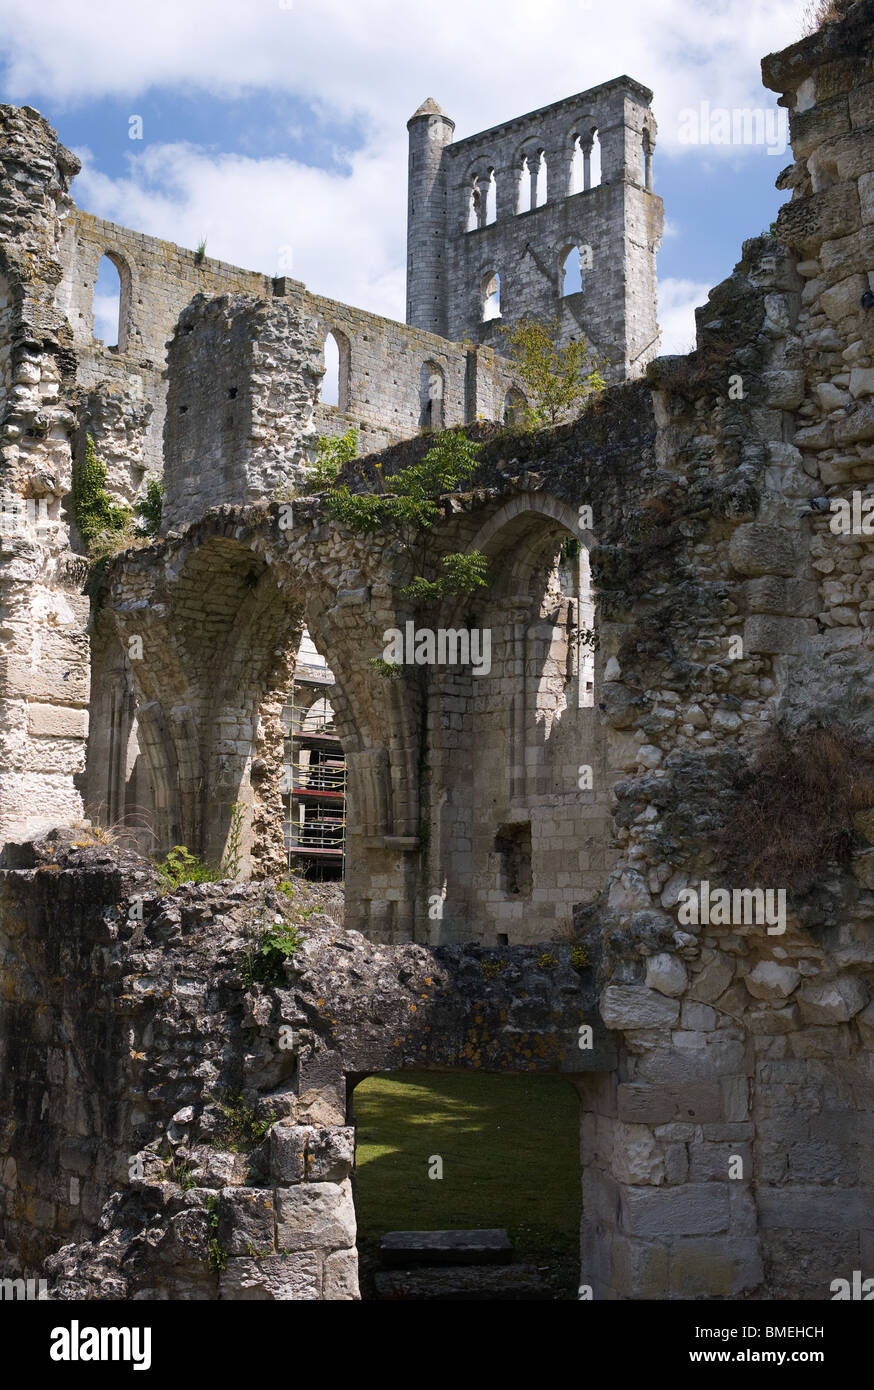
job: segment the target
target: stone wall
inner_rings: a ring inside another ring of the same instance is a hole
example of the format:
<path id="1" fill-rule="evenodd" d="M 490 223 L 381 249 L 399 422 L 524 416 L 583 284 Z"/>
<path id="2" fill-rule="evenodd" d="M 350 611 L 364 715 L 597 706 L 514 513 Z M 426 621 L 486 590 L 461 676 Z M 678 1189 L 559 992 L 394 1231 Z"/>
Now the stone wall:
<path id="1" fill-rule="evenodd" d="M 439 406 L 434 412 L 433 426 L 464 423 L 477 417 L 501 418 L 513 375 L 492 351 L 454 342 L 310 293 L 300 281 L 251 272 L 100 219 L 71 206 L 57 251 L 64 271 L 54 294 L 58 313 L 66 317 L 72 331 L 81 396 L 78 448 L 90 433 L 107 468 L 108 485 L 116 498 L 131 503 L 148 476 L 160 476 L 164 465 L 163 441 L 167 396 L 167 346 L 175 334 L 180 314 L 193 299 L 245 295 L 263 303 L 277 297 L 314 323 L 321 355 L 330 332 L 343 347 L 339 405 L 316 404 L 316 433 L 340 433 L 352 426 L 360 431 L 360 452 L 367 453 L 433 424 L 427 412 L 429 379 L 439 377 Z M 94 337 L 93 295 L 102 256 L 108 256 L 120 274 L 121 295 L 118 345 L 108 347 Z M 217 500 L 244 501 L 245 492 Z"/>
<path id="2" fill-rule="evenodd" d="M 579 1073 L 613 1067 L 613 1048 L 595 1016 L 593 972 L 572 967 L 567 947 L 546 961 L 531 947 L 500 953 L 468 948 L 377 947 L 320 913 L 319 891 L 301 884 L 292 900 L 254 886 L 204 885 L 161 898 L 151 866 L 133 856 L 62 834 L 20 851 L 19 867 L 2 872 L 2 985 L 8 1002 L 0 1021 L 0 1099 L 8 1121 L 0 1132 L 0 1246 L 6 1270 L 36 1269 L 46 1257 L 52 1298 L 354 1299 L 358 1296 L 355 1214 L 350 1180 L 354 1159 L 354 1131 L 347 1118 L 347 1088 L 370 1072 L 436 1069 Z M 244 969 L 262 931 L 276 922 L 298 922 L 305 938 L 275 984 L 247 983 Z M 579 1047 L 580 1024 L 593 1026 L 592 1047 Z M 225 1117 L 228 1107 L 244 1127 L 229 1134 Z"/>
<path id="3" fill-rule="evenodd" d="M 82 814 L 82 803 L 77 781 L 84 766 L 89 681 L 87 640 L 83 637 L 89 602 L 81 593 L 85 570 L 70 553 L 68 524 L 63 505 L 71 481 L 71 438 L 75 429 L 75 367 L 70 330 L 54 304 L 54 291 L 61 278 L 59 231 L 71 207 L 67 189 L 79 163 L 58 141 L 46 123 L 33 109 L 0 106 L 0 228 L 0 291 L 2 390 L 0 410 L 0 589 L 3 623 L 0 662 L 2 709 L 0 713 L 0 837 L 17 838 Z"/>

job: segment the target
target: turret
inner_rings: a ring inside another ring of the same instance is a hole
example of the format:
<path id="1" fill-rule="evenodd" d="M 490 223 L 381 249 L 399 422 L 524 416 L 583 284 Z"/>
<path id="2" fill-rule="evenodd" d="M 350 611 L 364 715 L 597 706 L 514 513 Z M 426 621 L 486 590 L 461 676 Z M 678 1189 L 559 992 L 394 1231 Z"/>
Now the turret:
<path id="1" fill-rule="evenodd" d="M 452 140 L 454 124 L 435 100 L 428 98 L 407 122 L 409 134 L 407 273 L 407 323 L 445 336 L 447 329 L 446 175 L 444 169 L 444 149 Z"/>

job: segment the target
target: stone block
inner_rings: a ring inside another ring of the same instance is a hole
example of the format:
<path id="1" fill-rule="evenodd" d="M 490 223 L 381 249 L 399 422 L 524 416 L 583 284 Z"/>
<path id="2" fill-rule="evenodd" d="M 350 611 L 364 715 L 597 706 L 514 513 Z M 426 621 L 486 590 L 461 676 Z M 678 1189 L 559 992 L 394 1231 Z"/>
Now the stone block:
<path id="1" fill-rule="evenodd" d="M 349 1179 L 341 1184 L 325 1183 L 306 1183 L 277 1191 L 277 1246 L 282 1252 L 308 1249 L 344 1249 L 355 1245 L 356 1223 Z"/>
<path id="2" fill-rule="evenodd" d="M 259 1260 L 248 1258 L 230 1258 L 220 1277 L 218 1299 L 223 1300 L 315 1301 L 321 1297 L 319 1259 L 315 1253 L 307 1251 L 286 1256 L 274 1256 Z"/>
<path id="3" fill-rule="evenodd" d="M 627 1234 L 642 1237 L 697 1235 L 717 1234 L 728 1229 L 729 1221 L 728 1183 L 691 1183 L 677 1188 L 626 1187 L 621 1190 L 621 1229 Z"/>
<path id="4" fill-rule="evenodd" d="M 801 980 L 800 972 L 792 966 L 782 965 L 772 960 L 763 960 L 758 962 L 745 977 L 746 987 L 755 998 L 768 1001 L 784 1000 L 797 988 Z"/>
<path id="5" fill-rule="evenodd" d="M 685 992 L 688 980 L 686 968 L 682 960 L 676 955 L 669 953 L 660 953 L 647 959 L 646 987 L 663 995 L 676 998 Z"/>
<path id="6" fill-rule="evenodd" d="M 848 1230 L 858 1230 L 861 1225 L 870 1224 L 874 1215 L 874 1197 L 863 1189 L 817 1185 L 794 1186 L 758 1187 L 757 1200 L 760 1222 L 763 1230 L 784 1228 L 810 1232 L 838 1232 Z"/>
<path id="7" fill-rule="evenodd" d="M 466 1230 L 397 1231 L 385 1233 L 380 1243 L 380 1251 L 384 1265 L 393 1266 L 424 1265 L 507 1264 L 512 1261 L 513 1247 L 505 1228 Z"/>
<path id="8" fill-rule="evenodd" d="M 69 739 L 85 739 L 88 734 L 88 710 L 59 705 L 31 703 L 28 706 L 28 733 L 34 737 L 53 737 Z"/>
<path id="9" fill-rule="evenodd" d="M 358 1279 L 358 1253 L 356 1249 L 352 1249 L 336 1251 L 326 1256 L 324 1263 L 322 1298 L 326 1301 L 356 1300 L 360 1297 Z"/>
<path id="10" fill-rule="evenodd" d="M 863 1009 L 868 1002 L 868 993 L 862 981 L 856 975 L 844 974 L 829 982 L 809 984 L 799 991 L 798 1002 L 805 1022 L 817 1024 L 845 1023 Z"/>
<path id="11" fill-rule="evenodd" d="M 737 1299 L 754 1294 L 764 1283 L 764 1270 L 758 1239 L 725 1237 L 717 1239 L 679 1239 L 672 1244 L 670 1255 L 670 1294 L 677 1299 Z"/>
<path id="12" fill-rule="evenodd" d="M 275 1210 L 273 1190 L 244 1187 L 227 1187 L 221 1190 L 218 1201 L 218 1239 L 221 1246 L 231 1255 L 247 1255 L 256 1259 L 273 1253 Z"/>
<path id="13" fill-rule="evenodd" d="M 679 1003 L 643 986 L 621 986 L 611 985 L 606 988 L 601 997 L 601 1011 L 604 1022 L 608 1028 L 625 1030 L 658 1027 L 669 1027 L 679 1019 Z"/>
<path id="14" fill-rule="evenodd" d="M 784 528 L 753 522 L 739 525 L 733 533 L 729 545 L 729 559 L 735 570 L 744 575 L 753 577 L 770 574 L 792 578 L 800 567 L 802 555 L 799 538 Z"/>
<path id="15" fill-rule="evenodd" d="M 747 655 L 760 654 L 786 654 L 801 651 L 806 641 L 816 635 L 817 629 L 815 620 L 807 618 L 782 617 L 765 614 L 755 614 L 745 620 L 743 636 L 744 650 Z"/>

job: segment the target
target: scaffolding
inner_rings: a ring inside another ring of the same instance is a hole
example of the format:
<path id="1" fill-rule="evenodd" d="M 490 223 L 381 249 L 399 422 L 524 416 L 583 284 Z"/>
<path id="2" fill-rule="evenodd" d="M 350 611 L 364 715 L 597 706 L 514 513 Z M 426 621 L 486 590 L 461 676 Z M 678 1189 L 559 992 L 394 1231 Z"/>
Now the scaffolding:
<path id="1" fill-rule="evenodd" d="M 327 667 L 298 664 L 287 710 L 288 730 L 282 790 L 287 813 L 284 826 L 284 838 L 290 870 L 295 867 L 309 877 L 345 877 L 346 803 L 346 764 L 327 693 L 335 679 Z M 314 693 L 314 687 L 321 687 L 326 693 Z"/>

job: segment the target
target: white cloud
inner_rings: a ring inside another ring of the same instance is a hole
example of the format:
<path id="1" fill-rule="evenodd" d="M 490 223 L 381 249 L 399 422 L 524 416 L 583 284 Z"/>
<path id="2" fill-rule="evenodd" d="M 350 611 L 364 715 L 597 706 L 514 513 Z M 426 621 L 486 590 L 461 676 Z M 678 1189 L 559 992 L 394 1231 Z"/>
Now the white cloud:
<path id="1" fill-rule="evenodd" d="M 12 101 L 49 101 L 52 111 L 106 95 L 132 101 L 157 84 L 225 96 L 261 88 L 294 93 L 330 115 L 359 116 L 365 144 L 399 128 L 426 95 L 434 95 L 457 121 L 459 134 L 473 132 L 518 114 L 521 93 L 529 110 L 626 72 L 653 87 L 662 148 L 684 149 L 677 143 L 679 112 L 707 100 L 715 107 L 757 107 L 774 104 L 759 82 L 760 55 L 800 38 L 799 0 L 776 0 L 764 7 L 741 0 L 625 0 L 612 6 L 571 0 L 434 0 L 321 0 L 286 8 L 276 0 L 155 0 L 136 7 L 113 0 L 89 0 L 87 5 L 61 0 L 0 0 L 0 17 L 7 56 L 6 90 Z"/>
<path id="2" fill-rule="evenodd" d="M 659 321 L 662 335 L 659 349 L 660 355 L 681 354 L 694 350 L 696 343 L 694 308 L 706 303 L 710 289 L 709 285 L 688 279 L 669 277 L 659 281 L 658 291 Z"/>
<path id="3" fill-rule="evenodd" d="M 88 159 L 73 191 L 78 204 L 99 215 L 192 248 L 206 236 L 208 254 L 269 274 L 287 273 L 305 281 L 310 290 L 402 320 L 404 316 L 406 120 L 426 95 L 434 95 L 456 120 L 458 138 L 626 72 L 653 87 L 661 129 L 656 161 L 666 153 L 713 163 L 728 153 L 738 162 L 750 157 L 750 147 L 681 145 L 677 140 L 679 112 L 706 99 L 712 106 L 753 107 L 771 104 L 759 81 L 760 56 L 799 37 L 798 0 L 777 0 L 763 9 L 728 0 L 629 0 L 610 7 L 590 0 L 446 0 L 438 7 L 430 0 L 323 0 L 286 7 L 277 0 L 150 0 L 148 7 L 98 0 L 76 6 L 65 0 L 0 0 L 6 46 L 6 99 L 39 104 L 64 136 L 63 109 L 104 97 L 129 98 L 131 114 L 141 109 L 137 98 L 157 86 L 211 103 L 239 93 L 262 92 L 268 121 L 276 92 L 310 103 L 315 124 L 351 120 L 360 129 L 361 145 L 336 173 L 287 158 L 234 153 L 177 142 L 140 145 L 128 154 L 128 174 L 109 178 Z M 683 350 L 695 340 L 691 307 L 706 298 L 708 285 L 668 278 L 661 285 L 662 352 Z"/>
<path id="4" fill-rule="evenodd" d="M 208 255 L 270 275 L 287 274 L 305 281 L 309 290 L 403 320 L 405 307 L 404 290 L 406 191 L 396 176 L 403 164 L 398 152 L 354 155 L 348 174 L 333 173 L 281 158 L 256 159 L 208 152 L 186 144 L 147 146 L 140 155 L 129 155 L 129 174 L 114 180 L 94 168 L 87 150 L 80 150 L 84 168 L 73 189 L 78 203 L 108 220 L 193 248 L 205 237 Z"/>

